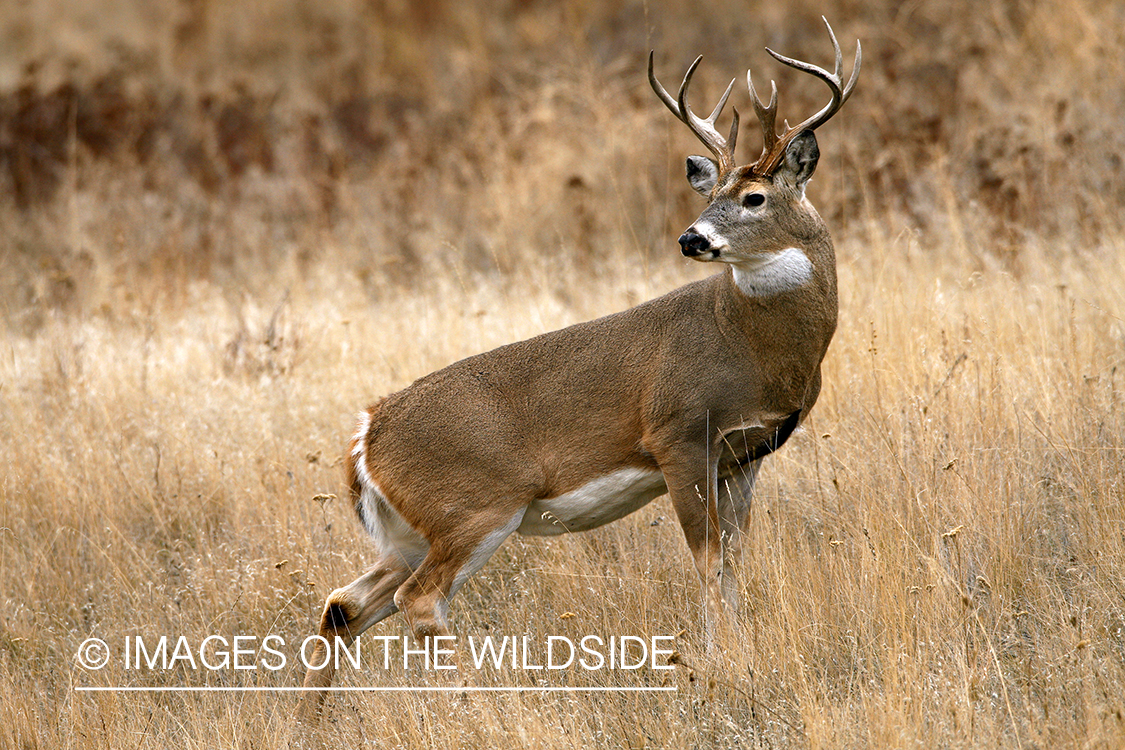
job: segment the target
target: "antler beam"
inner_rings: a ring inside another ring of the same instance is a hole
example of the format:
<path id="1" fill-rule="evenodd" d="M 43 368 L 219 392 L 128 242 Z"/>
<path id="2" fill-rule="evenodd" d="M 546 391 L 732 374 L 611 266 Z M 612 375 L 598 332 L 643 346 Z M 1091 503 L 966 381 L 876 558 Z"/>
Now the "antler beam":
<path id="1" fill-rule="evenodd" d="M 754 166 L 754 172 L 768 175 L 780 161 L 790 141 L 801 132 L 813 130 L 827 122 L 845 103 L 853 91 L 861 67 L 862 57 L 861 45 L 858 41 L 852 72 L 846 85 L 842 81 L 842 52 L 837 40 L 826 18 L 822 18 L 831 38 L 835 55 L 834 73 L 829 73 L 816 65 L 783 56 L 768 48 L 767 52 L 781 63 L 814 76 L 827 84 L 831 91 L 831 101 L 818 112 L 795 127 L 786 126 L 784 133 L 776 134 L 775 127 L 777 102 L 776 85 L 771 81 L 771 97 L 768 105 L 762 104 L 754 88 L 750 72 L 747 72 L 747 82 L 752 101 L 763 132 L 763 153 Z"/>
<path id="2" fill-rule="evenodd" d="M 731 93 L 735 81 L 733 79 L 708 118 L 702 119 L 695 115 L 686 102 L 686 93 L 696 69 L 702 60 L 702 56 L 697 57 L 688 69 L 676 97 L 672 97 L 656 78 L 654 72 L 654 53 L 650 51 L 648 70 L 649 81 L 654 91 L 674 115 L 688 126 L 696 136 L 715 156 L 719 165 L 719 171 L 723 173 L 735 167 L 734 153 L 736 145 L 739 123 L 738 109 L 732 109 L 733 119 L 729 135 L 725 140 L 715 128 L 717 118 L 721 113 Z"/>

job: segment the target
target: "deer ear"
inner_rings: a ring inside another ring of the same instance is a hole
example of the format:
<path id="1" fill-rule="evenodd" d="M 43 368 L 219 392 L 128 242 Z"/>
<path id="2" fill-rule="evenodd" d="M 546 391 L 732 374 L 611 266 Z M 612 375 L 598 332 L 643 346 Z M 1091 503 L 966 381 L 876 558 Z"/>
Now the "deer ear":
<path id="1" fill-rule="evenodd" d="M 812 131 L 803 131 L 794 137 L 786 147 L 783 163 L 777 174 L 790 182 L 797 190 L 803 193 L 806 184 L 811 177 L 816 167 L 819 157 L 819 149 L 815 135 Z"/>
<path id="2" fill-rule="evenodd" d="M 709 197 L 717 181 L 718 173 L 717 165 L 711 159 L 693 154 L 686 159 L 686 176 L 692 188 L 704 196 Z"/>

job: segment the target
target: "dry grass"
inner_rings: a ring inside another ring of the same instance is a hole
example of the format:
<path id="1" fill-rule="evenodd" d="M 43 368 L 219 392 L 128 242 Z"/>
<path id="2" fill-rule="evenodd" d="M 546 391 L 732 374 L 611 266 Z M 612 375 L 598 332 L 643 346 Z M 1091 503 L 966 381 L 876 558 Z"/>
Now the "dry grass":
<path id="1" fill-rule="evenodd" d="M 1068 0 L 1005 3 L 981 17 L 966 3 L 744 9 L 641 5 L 613 11 L 580 3 L 502 8 L 489 23 L 465 5 L 250 3 L 77 4 L 73 15 L 45 0 L 5 19 L 0 60 L 0 217 L 0 327 L 0 747 L 276 747 L 296 740 L 292 694 L 78 693 L 77 685 L 299 685 L 300 671 L 132 673 L 118 663 L 90 674 L 73 657 L 86 637 L 279 635 L 292 645 L 314 630 L 323 598 L 373 558 L 345 498 L 338 461 L 355 412 L 365 403 L 461 356 L 632 305 L 713 270 L 680 260 L 673 239 L 700 209 L 678 171 L 691 145 L 644 86 L 642 57 L 652 44 L 670 80 L 691 55 L 722 39 L 701 72 L 701 97 L 746 63 L 766 68 L 762 44 L 823 60 L 816 12 L 827 12 L 842 40 L 862 36 L 868 60 L 858 96 L 820 137 L 824 155 L 811 194 L 838 238 L 841 324 L 825 365 L 825 391 L 805 430 L 765 465 L 754 506 L 744 618 L 711 655 L 703 649 L 699 584 L 665 498 L 617 524 L 572 538 L 510 540 L 453 603 L 457 633 L 679 635 L 675 694 L 531 695 L 338 694 L 309 744 L 408 747 L 1118 747 L 1125 743 L 1125 386 L 1125 238 L 1121 152 L 1122 8 Z M 660 685 L 664 673 L 566 673 L 573 685 Z M 822 95 L 774 68 L 785 112 L 804 111 Z M 418 674 L 343 671 L 342 685 L 417 684 Z M 513 684 L 527 676 L 483 673 L 479 685 Z M 102 107 L 108 81 L 119 83 L 118 109 Z M 402 634 L 399 618 L 376 631 Z"/>

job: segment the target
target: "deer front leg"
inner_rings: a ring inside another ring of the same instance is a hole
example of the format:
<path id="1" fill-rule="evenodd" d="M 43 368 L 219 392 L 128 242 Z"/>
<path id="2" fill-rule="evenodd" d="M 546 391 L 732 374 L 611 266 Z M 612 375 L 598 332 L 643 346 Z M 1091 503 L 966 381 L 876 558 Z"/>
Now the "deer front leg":
<path id="1" fill-rule="evenodd" d="M 671 500 L 703 584 L 705 604 L 710 615 L 708 619 L 708 639 L 710 643 L 712 623 L 724 619 L 725 613 L 737 602 L 728 602 L 726 596 L 731 587 L 725 586 L 724 543 L 719 511 L 716 465 L 707 466 L 707 457 L 700 456 L 665 462 L 662 467 Z"/>
<path id="2" fill-rule="evenodd" d="M 724 570 L 722 578 L 723 597 L 729 609 L 737 615 L 741 606 L 740 588 L 735 570 L 741 570 L 747 539 L 753 488 L 762 459 L 757 459 L 743 466 L 736 466 L 731 474 L 718 482 L 718 514 L 723 543 L 724 561 Z"/>

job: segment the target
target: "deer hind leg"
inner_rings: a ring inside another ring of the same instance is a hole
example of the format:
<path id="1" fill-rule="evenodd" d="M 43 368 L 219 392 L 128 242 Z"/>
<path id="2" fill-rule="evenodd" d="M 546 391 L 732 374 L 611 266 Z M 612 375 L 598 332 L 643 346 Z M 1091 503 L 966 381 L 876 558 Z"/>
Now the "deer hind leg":
<path id="1" fill-rule="evenodd" d="M 527 506 L 507 516 L 496 516 L 472 529 L 460 528 L 456 532 L 434 538 L 425 559 L 394 595 L 394 604 L 402 610 L 416 641 L 449 634 L 447 618 L 448 602 L 468 579 L 482 567 L 508 536 L 518 529 Z"/>
<path id="2" fill-rule="evenodd" d="M 394 599 L 395 592 L 412 573 L 408 564 L 396 555 L 386 555 L 373 567 L 350 584 L 334 591 L 327 598 L 320 622 L 319 634 L 323 640 L 318 643 L 309 661 L 310 666 L 304 680 L 304 688 L 330 688 L 335 672 L 335 651 L 338 643 L 345 647 L 351 644 L 361 633 L 397 611 Z M 319 691 L 307 694 L 303 709 L 304 716 L 311 718 L 324 700 L 326 693 Z M 324 663 L 323 667 L 313 668 Z"/>

